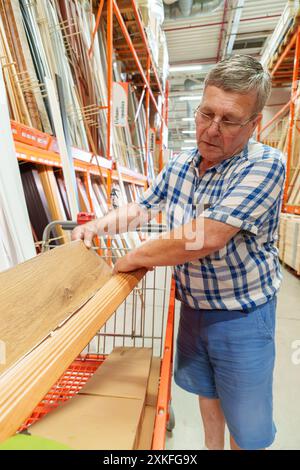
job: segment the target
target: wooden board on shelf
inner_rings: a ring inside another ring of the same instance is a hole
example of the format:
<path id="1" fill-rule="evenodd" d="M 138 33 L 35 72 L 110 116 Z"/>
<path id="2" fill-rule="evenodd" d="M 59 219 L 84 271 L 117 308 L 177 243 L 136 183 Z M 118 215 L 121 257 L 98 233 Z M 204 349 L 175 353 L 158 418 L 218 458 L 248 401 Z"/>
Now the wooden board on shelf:
<path id="1" fill-rule="evenodd" d="M 284 249 L 283 258 L 283 262 L 295 270 L 297 274 L 300 274 L 300 216 L 291 216 L 286 220 L 285 231 L 285 242 L 284 240 L 285 245 Z"/>
<path id="2" fill-rule="evenodd" d="M 67 219 L 66 213 L 65 213 L 62 200 L 59 191 L 57 181 L 54 174 L 53 169 L 42 165 L 38 165 L 38 171 L 39 175 L 48 204 L 52 222 L 53 221 L 66 221 Z M 66 243 L 70 241 L 70 235 L 62 230 L 60 226 L 56 226 L 56 230 L 57 234 L 60 238 L 59 243 Z"/>

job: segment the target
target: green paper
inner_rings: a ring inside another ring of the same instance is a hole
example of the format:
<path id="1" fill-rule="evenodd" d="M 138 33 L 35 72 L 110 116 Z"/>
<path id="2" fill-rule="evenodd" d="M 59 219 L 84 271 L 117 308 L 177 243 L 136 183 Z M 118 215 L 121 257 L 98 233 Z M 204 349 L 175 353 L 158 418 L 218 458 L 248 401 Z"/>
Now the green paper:
<path id="1" fill-rule="evenodd" d="M 69 447 L 61 443 L 48 439 L 43 438 L 38 436 L 33 436 L 25 434 L 18 434 L 1 443 L 0 444 L 0 450 L 71 450 Z"/>

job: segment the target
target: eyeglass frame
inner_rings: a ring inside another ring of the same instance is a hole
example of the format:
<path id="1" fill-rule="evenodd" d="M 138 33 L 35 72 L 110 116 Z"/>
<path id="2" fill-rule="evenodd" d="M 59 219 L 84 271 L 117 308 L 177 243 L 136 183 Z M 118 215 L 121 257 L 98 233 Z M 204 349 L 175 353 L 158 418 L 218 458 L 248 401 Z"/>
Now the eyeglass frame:
<path id="1" fill-rule="evenodd" d="M 246 121 L 242 123 L 238 123 L 233 121 L 226 120 L 216 121 L 215 120 L 210 118 L 207 114 L 202 112 L 199 108 L 200 108 L 201 104 L 196 108 L 196 109 L 194 112 L 195 119 L 198 112 L 199 113 L 202 115 L 203 115 L 209 119 L 210 123 L 207 127 L 208 128 L 213 124 L 211 123 L 215 123 L 217 124 L 220 131 L 221 133 L 220 125 L 221 123 L 230 124 L 238 126 L 241 128 L 245 126 L 255 118 L 259 115 L 256 113 L 253 115 Z"/>

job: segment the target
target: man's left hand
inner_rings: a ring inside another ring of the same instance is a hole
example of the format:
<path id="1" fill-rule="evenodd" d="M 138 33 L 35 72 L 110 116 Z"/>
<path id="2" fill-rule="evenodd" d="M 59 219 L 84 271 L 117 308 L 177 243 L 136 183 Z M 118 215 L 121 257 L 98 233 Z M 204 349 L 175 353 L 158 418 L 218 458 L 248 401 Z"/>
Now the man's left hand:
<path id="1" fill-rule="evenodd" d="M 114 265 L 113 274 L 117 274 L 118 273 L 134 271 L 143 267 L 139 265 L 139 264 L 131 260 L 129 260 L 129 256 L 127 255 L 117 260 L 116 264 Z M 153 270 L 153 267 L 147 268 L 149 270 Z"/>

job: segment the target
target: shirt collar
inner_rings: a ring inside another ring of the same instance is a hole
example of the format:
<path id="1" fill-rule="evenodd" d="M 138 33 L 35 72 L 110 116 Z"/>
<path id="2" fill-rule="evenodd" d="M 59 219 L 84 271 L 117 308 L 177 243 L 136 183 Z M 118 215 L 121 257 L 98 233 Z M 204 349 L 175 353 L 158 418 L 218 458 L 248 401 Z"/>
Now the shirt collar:
<path id="1" fill-rule="evenodd" d="M 212 167 L 211 167 L 207 170 L 211 170 L 215 169 L 216 172 L 221 173 L 223 173 L 222 172 L 226 166 L 234 160 L 235 161 L 239 158 L 246 158 L 247 154 L 248 145 L 250 141 L 248 141 L 242 151 L 235 155 L 230 158 L 226 159 Z M 195 168 L 199 168 L 200 163 L 202 158 L 198 148 L 194 148 L 196 149 L 191 150 L 190 154 L 188 158 L 187 162 L 192 164 Z"/>

